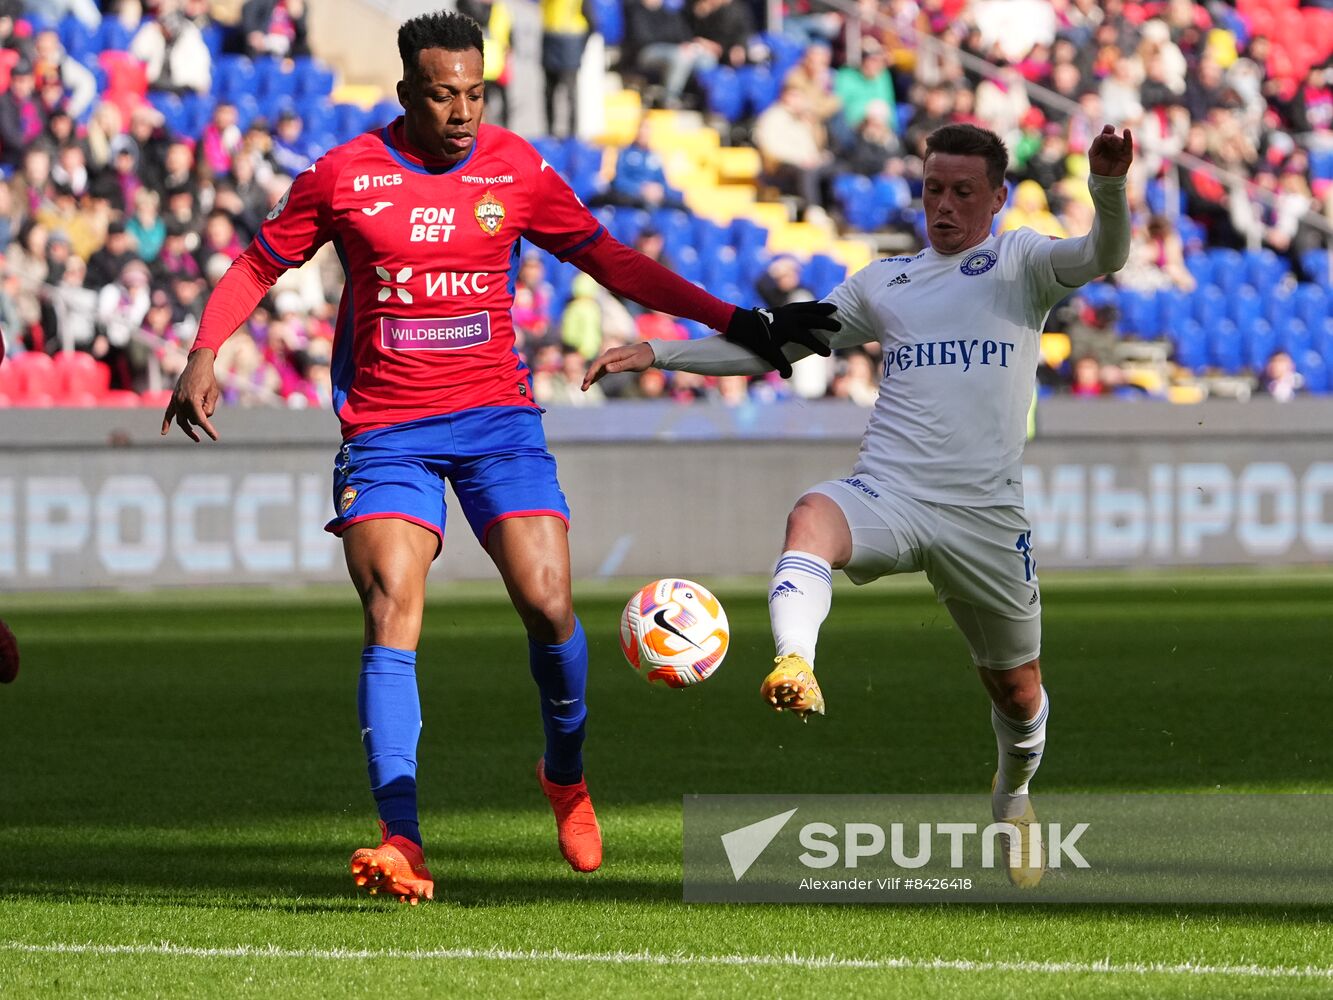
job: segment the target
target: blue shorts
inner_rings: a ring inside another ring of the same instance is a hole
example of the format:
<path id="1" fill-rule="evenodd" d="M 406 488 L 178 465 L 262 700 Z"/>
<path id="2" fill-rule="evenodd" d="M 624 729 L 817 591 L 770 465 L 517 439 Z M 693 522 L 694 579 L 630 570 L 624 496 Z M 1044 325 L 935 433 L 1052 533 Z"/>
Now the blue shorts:
<path id="1" fill-rule="evenodd" d="M 434 531 L 443 543 L 446 518 L 445 479 L 449 481 L 471 529 L 484 546 L 491 526 L 508 517 L 555 516 L 569 524 L 569 508 L 557 480 L 555 460 L 547 449 L 539 409 L 507 406 L 472 409 L 421 419 L 360 434 L 344 443 L 335 460 L 333 499 L 336 515 L 325 528 L 338 536 L 351 524 L 375 518 L 399 518 Z"/>

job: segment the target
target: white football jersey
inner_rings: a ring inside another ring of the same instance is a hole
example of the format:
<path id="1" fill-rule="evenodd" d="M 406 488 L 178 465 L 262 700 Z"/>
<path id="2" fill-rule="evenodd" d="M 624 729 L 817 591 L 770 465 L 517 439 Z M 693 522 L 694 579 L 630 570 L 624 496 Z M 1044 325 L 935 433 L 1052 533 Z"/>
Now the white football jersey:
<path id="1" fill-rule="evenodd" d="M 915 255 L 878 259 L 849 278 L 825 299 L 836 304 L 843 329 L 831 339 L 835 346 L 878 341 L 884 350 L 879 394 L 854 469 L 917 499 L 974 507 L 1022 504 L 1022 459 L 1042 329 L 1050 308 L 1071 291 L 1057 280 L 1051 261 L 1052 240 L 1027 228 L 996 235 L 966 252 L 946 257 L 929 248 Z"/>

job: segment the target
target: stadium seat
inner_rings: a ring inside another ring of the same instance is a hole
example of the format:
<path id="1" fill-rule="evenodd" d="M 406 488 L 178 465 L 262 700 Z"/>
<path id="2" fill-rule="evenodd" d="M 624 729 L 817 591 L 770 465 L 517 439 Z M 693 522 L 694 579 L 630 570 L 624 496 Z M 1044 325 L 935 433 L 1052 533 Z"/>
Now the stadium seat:
<path id="1" fill-rule="evenodd" d="M 1330 260 L 1329 251 L 1323 248 L 1314 248 L 1302 252 L 1301 257 L 1301 267 L 1307 278 L 1327 290 L 1330 286 L 1329 264 Z"/>
<path id="2" fill-rule="evenodd" d="M 1294 305 L 1294 315 L 1302 321 L 1311 330 L 1319 329 L 1329 313 L 1329 301 L 1327 293 L 1318 285 L 1304 282 L 1298 285 L 1293 295 Z"/>
<path id="3" fill-rule="evenodd" d="M 1262 295 L 1266 294 L 1276 287 L 1289 270 L 1286 260 L 1267 248 L 1248 250 L 1243 253 L 1246 282 L 1251 285 Z"/>
<path id="4" fill-rule="evenodd" d="M 3 364 L 13 367 L 18 392 L 14 395 L 20 400 L 53 396 L 58 392 L 58 381 L 53 360 L 50 356 L 38 351 L 30 351 L 6 360 Z"/>
<path id="5" fill-rule="evenodd" d="M 1313 350 L 1309 350 L 1294 358 L 1298 370 L 1305 380 L 1306 389 L 1312 393 L 1321 394 L 1330 392 L 1330 386 L 1328 366 L 1321 355 Z"/>
<path id="6" fill-rule="evenodd" d="M 378 128 L 390 124 L 404 112 L 396 100 L 383 100 L 378 102 L 367 112 L 366 121 L 366 129 Z"/>
<path id="7" fill-rule="evenodd" d="M 777 100 L 782 82 L 782 78 L 765 64 L 742 66 L 737 72 L 739 82 L 744 92 L 748 114 L 756 117 Z"/>
<path id="8" fill-rule="evenodd" d="M 1158 308 L 1159 334 L 1164 334 L 1175 328 L 1191 315 L 1192 303 L 1192 294 L 1176 288 L 1168 288 L 1158 291 Z"/>
<path id="9" fill-rule="evenodd" d="M 339 142 L 349 141 L 369 128 L 366 112 L 359 106 L 351 103 L 334 103 L 333 108 L 333 131 L 338 137 Z"/>
<path id="10" fill-rule="evenodd" d="M 1238 374 L 1244 367 L 1244 360 L 1242 337 L 1237 324 L 1230 320 L 1223 320 L 1207 332 L 1208 342 L 1208 355 L 1210 363 L 1227 374 Z"/>
<path id="11" fill-rule="evenodd" d="M 149 390 L 139 394 L 139 403 L 142 408 L 164 409 L 171 400 L 173 393 L 173 389 L 161 389 L 159 390 Z"/>
<path id="12" fill-rule="evenodd" d="M 1260 319 L 1240 329 L 1242 337 L 1242 362 L 1255 371 L 1261 371 L 1277 344 L 1277 335 L 1273 328 L 1267 321 Z"/>
<path id="13" fill-rule="evenodd" d="M 845 279 L 847 271 L 846 267 L 826 254 L 818 253 L 812 255 L 803 272 L 805 282 L 816 297 L 823 298 Z"/>
<path id="14" fill-rule="evenodd" d="M 257 74 L 253 63 L 248 57 L 241 55 L 225 54 L 216 61 L 214 68 L 214 86 L 219 96 L 232 101 L 242 94 L 254 94 L 256 90 L 256 80 Z"/>
<path id="15" fill-rule="evenodd" d="M 128 390 L 110 390 L 101 394 L 97 397 L 98 405 L 103 407 L 126 408 L 140 407 L 141 403 L 139 394 Z"/>
<path id="16" fill-rule="evenodd" d="M 711 288 L 728 285 L 735 285 L 739 286 L 742 282 L 741 268 L 735 249 L 729 246 L 721 246 L 708 260 L 705 267 L 707 286 Z"/>
<path id="17" fill-rule="evenodd" d="M 58 34 L 62 45 L 68 54 L 76 59 L 80 59 L 89 52 L 94 50 L 95 32 L 87 28 L 80 19 L 68 13 L 60 21 L 57 27 Z"/>
<path id="18" fill-rule="evenodd" d="M 669 258 L 677 273 L 691 282 L 702 283 L 704 279 L 704 265 L 697 250 L 692 245 L 686 245 L 681 247 L 674 253 Z"/>
<path id="19" fill-rule="evenodd" d="M 87 392 L 96 397 L 103 395 L 109 390 L 111 374 L 109 368 L 85 352 L 79 351 L 59 352 L 53 359 L 52 367 L 56 387 L 55 392 L 59 395 L 70 395 Z"/>
<path id="20" fill-rule="evenodd" d="M 103 18 L 94 36 L 92 48 L 99 51 L 127 51 L 137 27 L 133 31 L 125 27 L 116 16 Z"/>
<path id="21" fill-rule="evenodd" d="M 1293 292 L 1288 288 L 1278 286 L 1271 289 L 1266 292 L 1259 291 L 1263 302 L 1263 315 L 1276 330 L 1295 316 L 1296 301 Z"/>
<path id="22" fill-rule="evenodd" d="M 1299 319 L 1293 318 L 1279 326 L 1275 326 L 1275 346 L 1289 353 L 1293 358 L 1307 351 L 1315 348 L 1314 339 L 1308 326 Z"/>
<path id="23" fill-rule="evenodd" d="M 1197 320 L 1186 320 L 1178 327 L 1171 331 L 1171 338 L 1174 348 L 1174 354 L 1176 363 L 1196 373 L 1201 373 L 1208 367 L 1208 352 L 1207 337 L 1202 326 Z"/>
<path id="24" fill-rule="evenodd" d="M 333 92 L 335 81 L 335 74 L 332 69 L 316 60 L 305 58 L 295 60 L 296 90 L 298 96 L 308 98 L 326 98 Z"/>
<path id="25" fill-rule="evenodd" d="M 768 235 L 768 229 L 751 219 L 743 217 L 737 217 L 732 222 L 730 228 L 730 235 L 731 243 L 742 257 L 762 252 L 767 245 Z"/>
<path id="26" fill-rule="evenodd" d="M 1228 297 L 1227 304 L 1227 317 L 1242 328 L 1247 326 L 1260 318 L 1263 306 L 1263 302 L 1259 294 L 1253 287 L 1247 284 L 1238 286 Z"/>
<path id="27" fill-rule="evenodd" d="M 1123 288 L 1119 291 L 1119 331 L 1123 334 L 1130 334 L 1145 337 L 1154 337 L 1158 329 L 1156 293 Z"/>
<path id="28" fill-rule="evenodd" d="M 1234 292 L 1245 280 L 1245 262 L 1240 252 L 1227 248 L 1215 248 L 1208 251 L 1212 266 L 1211 283 L 1226 293 Z"/>
<path id="29" fill-rule="evenodd" d="M 720 115 L 729 122 L 735 122 L 743 116 L 747 96 L 739 83 L 735 69 L 725 66 L 720 66 L 706 72 L 695 74 L 705 92 L 707 105 L 710 112 Z"/>
<path id="30" fill-rule="evenodd" d="M 1184 258 L 1186 267 L 1194 278 L 1198 286 L 1203 286 L 1211 283 L 1213 270 L 1211 258 L 1205 253 L 1187 253 Z"/>

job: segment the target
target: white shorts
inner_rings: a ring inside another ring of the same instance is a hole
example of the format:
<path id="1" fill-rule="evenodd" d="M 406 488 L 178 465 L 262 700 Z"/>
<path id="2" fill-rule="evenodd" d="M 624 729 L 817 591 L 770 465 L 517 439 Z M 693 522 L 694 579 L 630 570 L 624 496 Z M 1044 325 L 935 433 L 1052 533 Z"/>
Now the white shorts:
<path id="1" fill-rule="evenodd" d="M 818 484 L 807 492 L 829 497 L 842 511 L 852 532 L 852 555 L 843 572 L 857 585 L 888 575 L 924 571 L 941 603 L 945 604 L 967 641 L 976 665 L 992 669 L 1011 669 L 1039 657 L 1041 600 L 1028 520 L 1021 506 L 967 507 L 917 500 L 894 492 L 869 476 L 861 475 Z"/>

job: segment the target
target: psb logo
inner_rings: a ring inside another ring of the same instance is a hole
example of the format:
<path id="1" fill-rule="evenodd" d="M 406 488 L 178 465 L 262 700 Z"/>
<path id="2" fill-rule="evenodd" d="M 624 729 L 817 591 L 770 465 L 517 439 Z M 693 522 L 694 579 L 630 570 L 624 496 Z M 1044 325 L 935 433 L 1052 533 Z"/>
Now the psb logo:
<path id="1" fill-rule="evenodd" d="M 377 265 L 375 269 L 377 276 L 381 279 L 382 285 L 377 295 L 377 300 L 381 302 L 387 301 L 394 293 L 402 303 L 412 304 L 413 296 L 406 286 L 413 276 L 413 269 L 409 267 L 403 267 L 391 278 L 390 272 L 386 268 Z"/>
<path id="2" fill-rule="evenodd" d="M 368 190 L 401 185 L 403 183 L 401 172 L 387 175 L 359 175 L 355 177 L 353 183 L 354 191 L 359 192 Z"/>
<path id="3" fill-rule="evenodd" d="M 969 255 L 965 261 L 960 265 L 960 270 L 964 275 L 973 276 L 981 275 L 993 268 L 998 261 L 998 254 L 988 249 L 977 251 Z"/>
<path id="4" fill-rule="evenodd" d="M 504 222 L 506 210 L 503 204 L 489 190 L 474 205 L 474 215 L 483 232 L 490 236 L 496 235 L 500 230 Z"/>
<path id="5" fill-rule="evenodd" d="M 341 492 L 338 504 L 339 508 L 339 512 L 345 514 L 355 501 L 358 495 L 358 491 L 355 487 L 347 486 Z"/>

